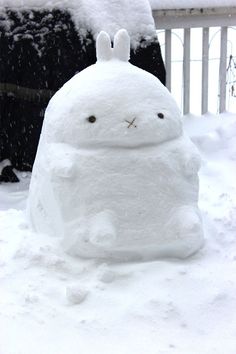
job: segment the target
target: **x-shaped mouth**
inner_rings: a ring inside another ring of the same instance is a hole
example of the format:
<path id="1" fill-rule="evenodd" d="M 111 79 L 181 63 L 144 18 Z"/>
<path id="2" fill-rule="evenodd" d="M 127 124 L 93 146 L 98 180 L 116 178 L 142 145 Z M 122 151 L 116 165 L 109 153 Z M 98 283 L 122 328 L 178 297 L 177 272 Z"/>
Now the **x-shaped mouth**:
<path id="1" fill-rule="evenodd" d="M 127 120 L 125 120 L 125 122 L 129 123 L 128 128 L 130 128 L 132 126 L 136 128 L 137 128 L 137 124 L 136 126 L 134 123 L 136 119 L 135 117 L 131 122 Z"/>

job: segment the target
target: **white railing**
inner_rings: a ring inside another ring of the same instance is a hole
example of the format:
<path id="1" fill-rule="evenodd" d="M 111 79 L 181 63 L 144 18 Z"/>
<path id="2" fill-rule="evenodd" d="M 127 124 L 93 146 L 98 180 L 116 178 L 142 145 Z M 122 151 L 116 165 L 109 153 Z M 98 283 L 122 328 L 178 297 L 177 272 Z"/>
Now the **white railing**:
<path id="1" fill-rule="evenodd" d="M 236 7 L 219 7 L 217 8 L 204 8 L 180 9 L 176 10 L 172 9 L 166 10 L 153 10 L 153 15 L 157 29 L 165 31 L 165 50 L 166 80 L 166 86 L 171 92 L 171 64 L 172 30 L 179 28 L 184 30 L 183 71 L 183 113 L 187 115 L 190 111 L 190 54 L 191 32 L 191 28 L 202 28 L 202 65 L 201 110 L 202 114 L 207 113 L 208 111 L 208 97 L 209 77 L 208 73 L 209 69 L 209 27 L 221 27 L 220 52 L 219 83 L 219 112 L 221 113 L 226 110 L 226 77 L 227 55 L 227 40 L 228 26 L 236 26 Z"/>

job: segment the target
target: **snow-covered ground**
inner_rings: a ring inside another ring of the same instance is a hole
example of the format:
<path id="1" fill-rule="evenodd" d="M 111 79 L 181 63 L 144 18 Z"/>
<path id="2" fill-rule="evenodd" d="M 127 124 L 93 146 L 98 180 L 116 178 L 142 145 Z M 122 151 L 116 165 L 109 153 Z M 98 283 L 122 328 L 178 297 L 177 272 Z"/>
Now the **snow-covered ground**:
<path id="1" fill-rule="evenodd" d="M 30 175 L 20 172 L 21 184 L 0 184 L 0 354 L 9 354 L 162 354 L 166 353 L 189 354 L 236 354 L 236 183 L 236 115 L 225 114 L 220 116 L 190 117 L 185 118 L 185 128 L 199 148 L 203 159 L 203 164 L 200 174 L 200 206 L 203 216 L 206 241 L 205 246 L 198 254 L 184 261 L 157 261 L 142 263 L 108 264 L 72 258 L 64 253 L 55 239 L 44 235 L 39 236 L 29 230 L 25 215 L 25 208 Z"/>

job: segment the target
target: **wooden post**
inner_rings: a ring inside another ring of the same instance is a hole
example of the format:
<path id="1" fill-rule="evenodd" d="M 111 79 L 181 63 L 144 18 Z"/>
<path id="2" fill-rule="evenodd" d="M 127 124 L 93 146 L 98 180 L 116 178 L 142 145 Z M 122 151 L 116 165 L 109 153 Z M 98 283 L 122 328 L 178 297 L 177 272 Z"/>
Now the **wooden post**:
<path id="1" fill-rule="evenodd" d="M 226 109 L 226 75 L 227 55 L 227 27 L 221 27 L 221 34 L 220 53 L 220 59 L 219 78 L 220 85 L 219 92 L 219 112 L 221 113 L 225 111 Z"/>
<path id="2" fill-rule="evenodd" d="M 183 86 L 183 113 L 187 115 L 190 111 L 190 37 L 191 31 L 190 33 L 190 28 L 185 28 L 184 31 L 184 47 L 183 66 L 183 81 L 184 79 Z"/>
<path id="3" fill-rule="evenodd" d="M 209 63 L 209 28 L 203 28 L 202 37 L 202 89 L 201 108 L 201 113 L 204 114 L 208 112 L 208 83 L 209 77 L 208 73 Z"/>
<path id="4" fill-rule="evenodd" d="M 166 76 L 166 86 L 171 92 L 171 30 L 169 29 L 167 30 L 165 30 L 165 58 Z"/>

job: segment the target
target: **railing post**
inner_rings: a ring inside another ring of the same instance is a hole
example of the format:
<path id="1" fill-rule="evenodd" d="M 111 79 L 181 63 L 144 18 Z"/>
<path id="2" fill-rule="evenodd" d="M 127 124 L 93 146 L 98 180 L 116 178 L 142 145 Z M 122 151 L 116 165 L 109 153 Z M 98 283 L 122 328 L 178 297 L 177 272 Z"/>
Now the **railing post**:
<path id="1" fill-rule="evenodd" d="M 184 47 L 183 66 L 183 81 L 184 79 L 183 86 L 183 113 L 187 115 L 190 111 L 190 33 L 190 28 L 185 28 L 184 31 Z"/>
<path id="2" fill-rule="evenodd" d="M 220 85 L 219 90 L 219 112 L 221 113 L 225 111 L 226 109 L 226 75 L 227 55 L 227 27 L 221 27 L 221 34 L 220 53 L 220 59 L 219 78 Z"/>
<path id="3" fill-rule="evenodd" d="M 171 31 L 172 30 L 169 29 L 165 30 L 165 58 L 166 76 L 166 86 L 171 92 Z"/>
<path id="4" fill-rule="evenodd" d="M 203 28 L 202 37 L 202 89 L 201 108 L 201 113 L 204 114 L 208 112 L 208 83 L 209 77 L 208 73 L 209 63 L 209 28 Z"/>

